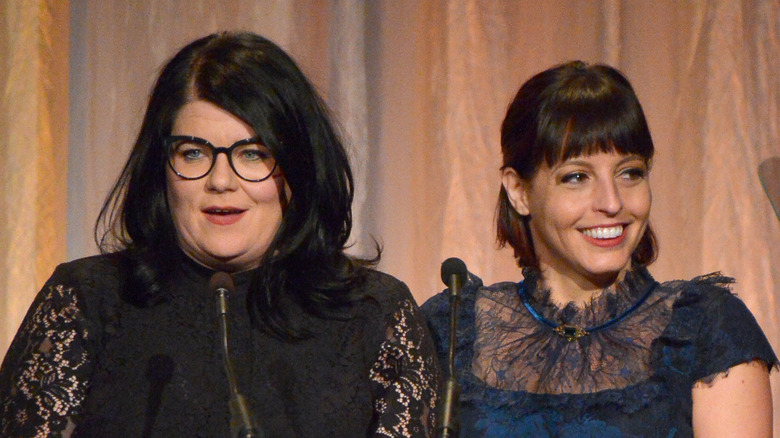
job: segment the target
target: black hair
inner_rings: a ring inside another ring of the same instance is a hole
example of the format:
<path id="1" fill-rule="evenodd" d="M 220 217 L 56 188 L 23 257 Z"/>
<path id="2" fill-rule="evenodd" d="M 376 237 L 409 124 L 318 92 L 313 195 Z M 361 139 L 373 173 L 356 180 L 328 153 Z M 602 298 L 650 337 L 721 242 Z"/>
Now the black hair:
<path id="1" fill-rule="evenodd" d="M 502 169 L 513 168 L 524 181 L 530 181 L 544 162 L 551 167 L 572 157 L 603 152 L 640 155 L 649 166 L 654 153 L 654 147 L 643 111 L 636 95 L 628 80 L 618 70 L 606 65 L 589 65 L 581 61 L 573 61 L 549 69 L 535 75 L 522 85 L 509 106 L 501 128 Z M 503 186 L 500 191 L 496 213 L 497 221 L 497 239 L 500 246 L 511 245 L 519 267 L 539 268 L 526 216 L 520 215 L 513 207 Z M 657 245 L 654 233 L 648 225 L 632 257 L 633 261 L 646 266 L 653 262 L 657 255 Z"/>
<path id="2" fill-rule="evenodd" d="M 126 250 L 133 262 L 133 281 L 140 286 L 129 297 L 139 304 L 152 303 L 164 295 L 162 281 L 178 247 L 176 232 L 166 196 L 166 159 L 162 139 L 170 133 L 179 110 L 189 101 L 203 100 L 224 109 L 245 122 L 271 151 L 285 177 L 292 194 L 284 210 L 281 224 L 250 284 L 249 311 L 257 325 L 283 337 L 298 337 L 281 308 L 281 297 L 288 296 L 313 314 L 322 314 L 323 309 L 335 308 L 358 298 L 352 286 L 361 279 L 361 267 L 378 262 L 379 248 L 374 260 L 352 258 L 344 253 L 352 225 L 351 205 L 354 191 L 353 180 L 346 151 L 332 123 L 328 110 L 316 91 L 293 60 L 276 44 L 257 34 L 224 32 L 206 36 L 185 46 L 164 65 L 153 89 L 138 137 L 121 174 L 103 206 L 95 228 L 95 237 L 102 253 Z"/>

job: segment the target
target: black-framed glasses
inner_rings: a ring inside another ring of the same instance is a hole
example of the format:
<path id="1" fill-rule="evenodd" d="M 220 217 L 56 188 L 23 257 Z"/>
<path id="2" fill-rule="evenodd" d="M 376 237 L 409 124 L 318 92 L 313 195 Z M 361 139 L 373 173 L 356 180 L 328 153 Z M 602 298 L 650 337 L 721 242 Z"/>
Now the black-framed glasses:
<path id="1" fill-rule="evenodd" d="M 183 179 L 194 180 L 202 178 L 208 174 L 213 168 L 219 153 L 225 153 L 231 168 L 241 179 L 251 182 L 260 182 L 270 177 L 276 168 L 277 164 L 270 150 L 260 142 L 259 138 L 255 137 L 237 141 L 229 147 L 216 147 L 206 140 L 195 136 L 182 136 L 176 135 L 163 138 L 163 142 L 169 165 L 174 172 Z"/>

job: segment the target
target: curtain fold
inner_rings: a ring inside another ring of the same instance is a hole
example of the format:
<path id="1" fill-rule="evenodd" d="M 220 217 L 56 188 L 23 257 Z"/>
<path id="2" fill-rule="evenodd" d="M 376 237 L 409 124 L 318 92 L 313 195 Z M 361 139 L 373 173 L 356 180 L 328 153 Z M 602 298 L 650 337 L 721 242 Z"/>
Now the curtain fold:
<path id="1" fill-rule="evenodd" d="M 332 27 L 341 31 L 330 33 L 329 69 L 333 74 L 330 81 L 330 106 L 343 129 L 345 143 L 351 159 L 355 188 L 353 215 L 353 227 L 350 242 L 350 254 L 371 257 L 373 248 L 371 237 L 365 230 L 368 178 L 367 169 L 370 156 L 368 142 L 368 132 L 366 58 L 365 26 L 366 6 L 362 0 L 335 0 L 331 9 Z"/>
<path id="2" fill-rule="evenodd" d="M 493 220 L 500 179 L 501 154 L 498 140 L 501 120 L 511 95 L 503 91 L 510 80 L 509 67 L 500 61 L 509 54 L 510 26 L 505 13 L 506 3 L 496 2 L 462 1 L 447 3 L 443 31 L 444 49 L 436 51 L 441 68 L 441 75 L 432 77 L 434 86 L 440 89 L 434 94 L 435 112 L 441 116 L 441 122 L 432 127 L 438 142 L 434 146 L 442 149 L 445 177 L 442 200 L 441 245 L 436 258 L 439 262 L 451 256 L 459 256 L 476 273 L 492 271 L 495 236 Z"/>
<path id="3" fill-rule="evenodd" d="M 32 299 L 56 265 L 65 259 L 65 230 L 68 118 L 68 2 L 39 0 L 24 2 L 0 2 L 0 51 L 3 55 L 0 65 L 0 219 L 0 338 L 0 351 L 5 352 Z"/>

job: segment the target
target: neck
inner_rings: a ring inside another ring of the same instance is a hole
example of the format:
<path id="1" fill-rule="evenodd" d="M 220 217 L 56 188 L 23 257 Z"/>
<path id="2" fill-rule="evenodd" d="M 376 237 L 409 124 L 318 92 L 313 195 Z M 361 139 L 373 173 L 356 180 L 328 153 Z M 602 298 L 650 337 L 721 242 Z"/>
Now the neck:
<path id="1" fill-rule="evenodd" d="M 578 307 L 583 307 L 592 300 L 593 297 L 600 293 L 605 289 L 614 287 L 617 283 L 625 278 L 626 269 L 620 271 L 616 273 L 590 278 L 567 275 L 557 271 L 552 267 L 541 266 L 541 276 L 540 280 L 544 287 L 550 289 L 550 298 L 553 302 L 562 306 L 571 303 Z"/>

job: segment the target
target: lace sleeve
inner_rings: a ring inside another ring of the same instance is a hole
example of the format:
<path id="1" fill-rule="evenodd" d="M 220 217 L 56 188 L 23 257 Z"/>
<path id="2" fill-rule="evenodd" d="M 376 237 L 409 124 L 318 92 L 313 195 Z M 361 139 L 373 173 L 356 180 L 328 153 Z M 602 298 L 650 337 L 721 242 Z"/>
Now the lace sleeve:
<path id="1" fill-rule="evenodd" d="M 432 436 L 435 428 L 435 409 L 439 379 L 439 369 L 431 339 L 416 305 L 408 298 L 401 302 L 400 307 L 393 315 L 392 322 L 388 328 L 377 359 L 370 371 L 370 379 L 378 386 L 380 397 L 374 400 L 375 419 L 375 436 L 384 437 L 425 437 Z"/>
<path id="2" fill-rule="evenodd" d="M 49 282 L 37 296 L 22 324 L 0 368 L 0 437 L 69 437 L 75 426 L 73 419 L 78 414 L 86 393 L 88 376 L 92 370 L 88 342 L 89 334 L 78 296 L 73 289 Z"/>
<path id="3" fill-rule="evenodd" d="M 713 274 L 696 278 L 692 289 L 700 296 L 703 319 L 696 344 L 697 358 L 693 377 L 705 383 L 711 383 L 718 375 L 728 371 L 732 366 L 760 359 L 770 370 L 778 365 L 778 359 L 755 318 L 745 304 L 727 288 L 728 282 L 718 275 Z"/>

